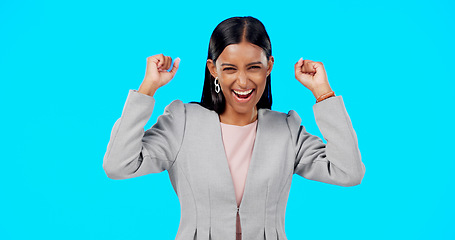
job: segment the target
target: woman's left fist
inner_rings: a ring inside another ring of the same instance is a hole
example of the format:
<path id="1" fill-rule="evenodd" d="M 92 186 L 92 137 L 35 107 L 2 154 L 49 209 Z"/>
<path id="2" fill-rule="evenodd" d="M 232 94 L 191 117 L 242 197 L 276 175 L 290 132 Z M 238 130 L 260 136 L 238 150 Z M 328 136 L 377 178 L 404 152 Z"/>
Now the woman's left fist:
<path id="1" fill-rule="evenodd" d="M 312 92 L 316 98 L 328 92 L 332 91 L 328 81 L 326 72 L 322 62 L 317 62 L 309 60 L 304 60 L 301 58 L 295 65 L 295 75 L 296 79 Z"/>

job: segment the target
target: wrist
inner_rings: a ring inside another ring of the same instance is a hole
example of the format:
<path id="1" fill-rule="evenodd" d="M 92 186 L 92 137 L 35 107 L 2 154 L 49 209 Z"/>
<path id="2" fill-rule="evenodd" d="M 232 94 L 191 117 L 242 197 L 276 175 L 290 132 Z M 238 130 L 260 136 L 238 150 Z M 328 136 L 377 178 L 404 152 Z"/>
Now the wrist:
<path id="1" fill-rule="evenodd" d="M 328 85 L 321 85 L 323 86 L 319 86 L 315 88 L 314 88 L 312 92 L 316 99 L 320 98 L 323 95 L 328 93 L 332 91 L 331 87 Z"/>
<path id="2" fill-rule="evenodd" d="M 335 95 L 334 91 L 331 91 L 327 93 L 322 95 L 321 96 L 317 98 L 316 103 L 320 102 L 328 98 L 335 96 Z"/>
<path id="3" fill-rule="evenodd" d="M 139 93 L 145 94 L 150 96 L 153 97 L 157 89 L 156 87 L 147 85 L 141 84 L 138 90 Z"/>

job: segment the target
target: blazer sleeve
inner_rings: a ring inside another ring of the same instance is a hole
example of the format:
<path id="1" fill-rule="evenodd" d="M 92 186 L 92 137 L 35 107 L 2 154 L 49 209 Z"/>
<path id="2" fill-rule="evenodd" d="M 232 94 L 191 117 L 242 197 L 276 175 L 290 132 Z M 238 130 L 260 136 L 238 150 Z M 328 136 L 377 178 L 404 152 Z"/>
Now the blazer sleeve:
<path id="1" fill-rule="evenodd" d="M 294 169 L 294 173 L 311 180 L 347 187 L 360 184 L 365 174 L 365 167 L 361 159 L 361 155 L 358 146 L 357 136 L 352 126 L 350 118 L 345 108 L 342 96 L 334 96 L 317 103 L 313 107 L 316 122 L 327 144 L 324 143 L 318 136 L 312 135 L 306 131 L 304 126 L 301 125 L 301 120 L 297 113 L 293 110 L 289 111 L 287 118 L 288 125 L 290 129 L 292 139 L 294 143 L 296 155 Z"/>
<path id="2" fill-rule="evenodd" d="M 108 177 L 112 179 L 123 179 L 132 178 L 152 173 L 158 173 L 171 168 L 177 156 L 183 139 L 185 120 L 185 108 L 183 103 L 179 100 L 174 101 L 166 107 L 163 114 L 158 117 L 157 121 L 151 128 L 144 132 L 144 127 L 150 118 L 154 108 L 155 100 L 153 97 L 140 93 L 136 90 L 130 90 L 121 116 L 114 124 L 103 162 L 103 168 Z"/>

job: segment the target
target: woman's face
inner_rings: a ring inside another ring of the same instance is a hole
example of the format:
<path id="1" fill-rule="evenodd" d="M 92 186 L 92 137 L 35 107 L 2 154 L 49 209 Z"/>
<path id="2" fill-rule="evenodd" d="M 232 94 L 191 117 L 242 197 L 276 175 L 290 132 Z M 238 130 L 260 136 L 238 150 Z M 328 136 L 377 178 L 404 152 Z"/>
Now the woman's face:
<path id="1" fill-rule="evenodd" d="M 214 77 L 218 77 L 219 83 L 226 101 L 226 108 L 224 113 L 231 114 L 252 114 L 264 91 L 266 84 L 266 79 L 273 67 L 273 56 L 268 61 L 263 49 L 256 45 L 244 41 L 240 43 L 228 45 L 219 56 L 214 66 L 212 59 L 207 59 L 208 68 Z"/>

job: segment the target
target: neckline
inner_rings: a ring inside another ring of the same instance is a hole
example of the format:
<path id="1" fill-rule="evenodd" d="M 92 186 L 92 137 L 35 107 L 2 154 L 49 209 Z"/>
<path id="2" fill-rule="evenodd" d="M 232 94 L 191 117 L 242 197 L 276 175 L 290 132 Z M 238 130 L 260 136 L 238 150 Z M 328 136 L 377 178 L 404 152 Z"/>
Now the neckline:
<path id="1" fill-rule="evenodd" d="M 242 128 L 251 126 L 257 124 L 258 120 L 257 118 L 256 120 L 251 123 L 250 123 L 246 125 L 242 125 L 244 126 L 230 124 L 222 123 L 220 120 L 220 124 L 224 126 L 235 127 L 237 127 Z"/>

